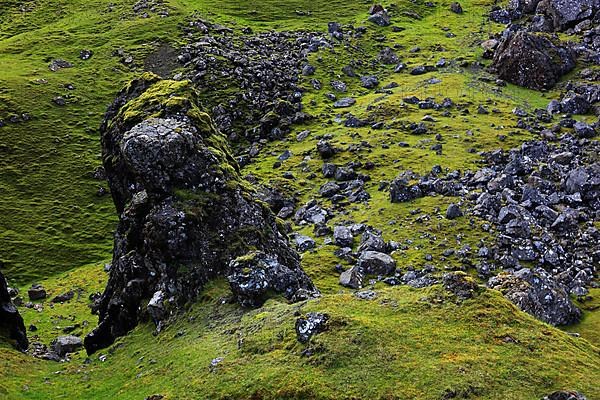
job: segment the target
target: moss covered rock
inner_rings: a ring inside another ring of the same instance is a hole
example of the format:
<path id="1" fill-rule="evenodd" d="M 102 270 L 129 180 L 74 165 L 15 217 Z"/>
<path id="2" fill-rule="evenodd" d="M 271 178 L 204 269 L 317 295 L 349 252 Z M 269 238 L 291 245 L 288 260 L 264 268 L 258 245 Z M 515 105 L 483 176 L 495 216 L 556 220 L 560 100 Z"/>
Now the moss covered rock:
<path id="1" fill-rule="evenodd" d="M 199 108 L 195 91 L 188 82 L 162 81 L 154 75 L 146 74 L 126 87 L 109 109 L 102 127 L 103 161 L 113 197 L 120 219 L 116 234 L 111 274 L 106 290 L 96 305 L 101 324 L 85 339 L 86 350 L 91 353 L 112 343 L 116 337 L 124 335 L 149 313 L 160 331 L 165 320 L 182 305 L 194 299 L 207 281 L 216 277 L 230 275 L 230 261 L 253 251 L 258 251 L 279 268 L 265 270 L 254 264 L 272 285 L 267 285 L 264 292 L 245 293 L 239 300 L 245 305 L 259 306 L 265 301 L 267 293 L 281 293 L 289 300 L 305 299 L 319 293 L 301 268 L 298 255 L 290 246 L 274 215 L 265 203 L 258 200 L 254 191 L 240 178 L 238 166 L 231 155 L 225 138 L 214 126 L 209 116 Z M 236 295 L 243 291 L 233 290 Z"/>

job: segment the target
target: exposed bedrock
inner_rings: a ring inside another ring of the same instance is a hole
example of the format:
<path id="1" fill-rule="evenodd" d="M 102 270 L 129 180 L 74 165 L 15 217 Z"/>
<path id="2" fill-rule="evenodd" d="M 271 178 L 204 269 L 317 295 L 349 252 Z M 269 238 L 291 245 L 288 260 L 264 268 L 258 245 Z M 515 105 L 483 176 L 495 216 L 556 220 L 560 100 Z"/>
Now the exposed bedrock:
<path id="1" fill-rule="evenodd" d="M 158 329 L 182 305 L 194 299 L 208 280 L 218 277 L 228 277 L 235 298 L 244 306 L 260 306 L 266 299 L 268 293 L 279 293 L 291 302 L 318 295 L 318 291 L 300 267 L 299 256 L 290 246 L 284 229 L 266 203 L 259 201 L 252 187 L 240 178 L 237 164 L 230 153 L 226 139 L 215 127 L 210 117 L 199 108 L 196 93 L 188 81 L 162 81 L 156 76 L 147 74 L 131 83 L 119 95 L 108 111 L 101 127 L 104 166 L 116 208 L 120 217 L 115 236 L 112 266 L 107 287 L 95 307 L 99 315 L 99 326 L 85 338 L 85 348 L 90 353 L 107 346 L 136 326 L 140 320 L 152 319 Z"/>

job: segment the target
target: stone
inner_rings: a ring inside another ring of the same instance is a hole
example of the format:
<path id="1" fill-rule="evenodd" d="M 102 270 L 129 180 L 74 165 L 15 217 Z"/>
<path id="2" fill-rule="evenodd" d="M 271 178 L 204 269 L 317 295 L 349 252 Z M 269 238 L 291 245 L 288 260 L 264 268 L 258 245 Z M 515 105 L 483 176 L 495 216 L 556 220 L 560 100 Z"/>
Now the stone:
<path id="1" fill-rule="evenodd" d="M 386 252 L 387 245 L 381 236 L 369 230 L 365 230 L 362 234 L 360 244 L 358 248 L 358 252 L 361 253 L 365 251 L 369 251 Z"/>
<path id="2" fill-rule="evenodd" d="M 379 26 L 384 27 L 388 26 L 391 24 L 391 20 L 389 15 L 388 14 L 385 10 L 383 10 L 372 14 L 368 17 L 368 21 L 373 23 Z"/>
<path id="3" fill-rule="evenodd" d="M 563 31 L 574 26 L 584 20 L 593 17 L 595 13 L 600 10 L 600 0 L 541 0 L 538 5 L 536 11 L 539 14 L 545 14 L 552 21 L 554 29 L 558 31 Z"/>
<path id="4" fill-rule="evenodd" d="M 341 285 L 350 288 L 354 289 L 358 289 L 362 287 L 363 283 L 364 276 L 363 272 L 360 267 L 354 266 L 341 273 L 339 281 Z"/>
<path id="5" fill-rule="evenodd" d="M 296 235 L 295 240 L 298 251 L 303 252 L 305 252 L 311 249 L 315 248 L 316 244 L 314 240 L 308 236 L 302 235 Z"/>
<path id="6" fill-rule="evenodd" d="M 333 107 L 336 108 L 345 108 L 353 106 L 355 103 L 356 105 L 356 100 L 352 98 L 342 98 L 334 102 Z"/>
<path id="7" fill-rule="evenodd" d="M 450 8 L 451 11 L 457 14 L 461 14 L 463 13 L 463 9 L 460 3 L 456 2 L 452 2 L 454 3 L 451 3 Z"/>
<path id="8" fill-rule="evenodd" d="M 49 67 L 50 71 L 55 72 L 65 68 L 72 68 L 73 66 L 71 63 L 62 59 L 55 59 L 50 62 Z"/>
<path id="9" fill-rule="evenodd" d="M 33 284 L 28 290 L 28 296 L 31 301 L 41 300 L 46 298 L 47 297 L 47 293 L 45 289 L 40 285 L 38 284 Z"/>
<path id="10" fill-rule="evenodd" d="M 305 317 L 301 317 L 296 320 L 295 327 L 297 339 L 300 343 L 308 343 L 313 336 L 319 333 L 321 333 L 327 330 L 327 323 L 329 319 L 329 315 L 324 313 L 310 312 Z"/>
<path id="11" fill-rule="evenodd" d="M 60 336 L 52 342 L 51 347 L 54 352 L 60 357 L 63 358 L 69 353 L 73 353 L 83 348 L 83 341 L 79 337 L 71 335 L 67 335 L 65 336 Z"/>
<path id="12" fill-rule="evenodd" d="M 317 151 L 322 158 L 326 159 L 330 158 L 334 156 L 336 152 L 335 148 L 331 145 L 331 143 L 325 140 L 319 140 L 319 141 L 316 146 Z"/>
<path id="13" fill-rule="evenodd" d="M 357 265 L 366 275 L 379 275 L 383 276 L 387 275 L 391 275 L 395 272 L 396 266 L 395 260 L 387 254 L 375 251 L 363 251 L 360 255 Z"/>
<path id="14" fill-rule="evenodd" d="M 352 247 L 354 240 L 351 229 L 345 226 L 335 226 L 333 234 L 335 244 L 341 247 Z"/>
<path id="15" fill-rule="evenodd" d="M 318 291 L 300 266 L 300 258 L 269 205 L 245 185 L 226 139 L 217 129 L 212 119 L 196 103 L 197 96 L 189 81 L 167 81 L 148 73 L 128 84 L 109 108 L 100 130 L 104 167 L 119 220 L 115 235 L 112 265 L 106 289 L 92 308 L 99 314 L 99 324 L 83 341 L 89 355 L 109 345 L 135 327 L 147 311 L 142 306 L 159 291 L 164 292 L 164 312 L 155 313 L 155 317 L 167 316 L 179 310 L 182 305 L 194 301 L 201 288 L 211 279 L 227 277 L 234 299 L 244 306 L 259 306 L 271 294 L 279 293 L 291 302 L 318 295 Z"/>
<path id="16" fill-rule="evenodd" d="M 594 128 L 590 125 L 584 122 L 580 121 L 579 121 L 574 124 L 574 130 L 577 136 L 581 138 L 591 138 L 595 136 L 596 132 Z"/>
<path id="17" fill-rule="evenodd" d="M 424 196 L 421 190 L 418 185 L 409 185 L 402 179 L 395 179 L 390 185 L 390 190 L 389 188 L 391 203 L 398 203 L 410 201 Z"/>
<path id="18" fill-rule="evenodd" d="M 544 397 L 542 400 L 587 400 L 585 396 L 582 394 L 578 392 L 572 391 L 566 391 L 560 390 L 562 391 L 557 391 L 552 393 L 549 395 Z"/>
<path id="19" fill-rule="evenodd" d="M 232 291 L 242 307 L 260 307 L 266 300 L 271 292 L 280 293 L 290 301 L 295 302 L 318 296 L 318 292 L 306 274 L 298 274 L 287 265 L 282 264 L 276 255 L 271 256 L 262 252 L 253 251 L 230 262 L 230 271 L 227 277 Z"/>
<path id="20" fill-rule="evenodd" d="M 455 219 L 462 216 L 463 214 L 460 208 L 457 204 L 451 203 L 448 207 L 446 213 L 446 218 L 449 219 Z"/>
<path id="21" fill-rule="evenodd" d="M 474 297 L 478 290 L 478 286 L 476 282 L 464 272 L 454 272 L 450 273 L 443 274 L 442 282 L 445 289 L 449 292 L 455 295 L 460 299 L 465 300 Z"/>
<path id="22" fill-rule="evenodd" d="M 371 76 L 364 76 L 360 77 L 361 85 L 366 88 L 368 89 L 372 89 L 378 86 L 379 84 L 378 78 L 375 76 L 369 75 Z"/>
<path id="23" fill-rule="evenodd" d="M 69 301 L 74 298 L 75 292 L 72 290 L 69 291 L 64 293 L 56 296 L 50 301 L 53 303 L 63 303 Z"/>

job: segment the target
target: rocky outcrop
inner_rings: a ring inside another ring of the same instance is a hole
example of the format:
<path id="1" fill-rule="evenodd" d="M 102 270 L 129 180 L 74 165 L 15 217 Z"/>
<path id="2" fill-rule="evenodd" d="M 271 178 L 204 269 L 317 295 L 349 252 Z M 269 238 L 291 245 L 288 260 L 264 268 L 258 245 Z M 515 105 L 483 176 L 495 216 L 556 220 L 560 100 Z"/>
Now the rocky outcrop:
<path id="1" fill-rule="evenodd" d="M 0 271 L 0 336 L 5 337 L 13 341 L 16 348 L 23 351 L 27 350 L 29 344 L 23 320 L 16 307 L 12 302 L 6 280 L 2 273 Z"/>
<path id="2" fill-rule="evenodd" d="M 575 67 L 575 62 L 572 52 L 566 48 L 558 46 L 545 37 L 523 31 L 516 31 L 507 30 L 495 53 L 491 69 L 496 72 L 500 78 L 517 85 L 538 90 L 552 88 L 560 78 Z"/>
<path id="3" fill-rule="evenodd" d="M 85 338 L 85 348 L 90 353 L 111 344 L 116 337 L 124 335 L 141 320 L 151 317 L 159 330 L 166 319 L 183 304 L 194 299 L 209 279 L 229 276 L 234 294 L 243 305 L 258 306 L 266 299 L 266 291 L 280 293 L 289 300 L 293 301 L 317 295 L 318 291 L 300 267 L 299 256 L 290 246 L 284 230 L 267 204 L 257 200 L 254 190 L 240 178 L 237 164 L 231 155 L 225 137 L 216 129 L 209 116 L 199 109 L 196 94 L 188 81 L 162 81 L 154 75 L 145 75 L 124 89 L 109 109 L 101 128 L 104 166 L 116 208 L 120 218 L 115 237 L 112 266 L 107 287 L 95 307 L 99 315 L 99 326 Z M 240 258 L 260 251 L 261 257 L 246 257 L 263 262 L 242 264 L 246 267 L 240 270 Z M 267 290 L 247 290 L 244 282 L 253 282 Z"/>
<path id="4" fill-rule="evenodd" d="M 541 320 L 553 325 L 567 325 L 577 322 L 581 316 L 581 311 L 573 305 L 566 290 L 554 280 L 548 272 L 540 268 L 533 270 L 524 268 L 511 274 L 501 274 L 490 279 L 488 285 L 492 288 L 501 291 L 505 296 L 522 310 Z"/>

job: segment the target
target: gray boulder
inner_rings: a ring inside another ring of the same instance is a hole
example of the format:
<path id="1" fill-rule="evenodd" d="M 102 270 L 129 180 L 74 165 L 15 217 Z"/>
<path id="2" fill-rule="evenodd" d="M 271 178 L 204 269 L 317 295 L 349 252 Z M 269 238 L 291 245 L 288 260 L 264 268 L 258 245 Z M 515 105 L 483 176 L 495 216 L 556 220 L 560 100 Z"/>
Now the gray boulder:
<path id="1" fill-rule="evenodd" d="M 363 285 L 364 274 L 360 267 L 354 265 L 353 267 L 344 272 L 340 275 L 340 279 L 339 281 L 341 285 L 349 288 L 356 289 L 360 289 Z"/>
<path id="2" fill-rule="evenodd" d="M 363 251 L 360 256 L 357 264 L 366 275 L 391 275 L 395 272 L 396 266 L 395 260 L 387 254 L 375 251 Z"/>
<path id="3" fill-rule="evenodd" d="M 64 336 L 60 336 L 51 343 L 51 348 L 58 356 L 63 357 L 70 353 L 75 352 L 83 348 L 83 341 L 79 337 L 71 335 Z"/>
<path id="4" fill-rule="evenodd" d="M 581 312 L 572 302 L 567 291 L 547 272 L 540 268 L 532 269 L 524 268 L 513 273 L 503 273 L 495 277 L 490 278 L 488 282 L 489 287 L 500 291 L 504 296 L 515 304 L 522 310 L 551 325 L 567 325 L 577 322 L 581 316 Z"/>
<path id="5" fill-rule="evenodd" d="M 290 266 L 282 264 L 279 260 L 277 255 L 270 255 L 256 251 L 237 258 L 230 263 L 230 272 L 227 278 L 231 288 L 239 303 L 244 307 L 258 307 L 262 305 L 272 292 L 280 293 L 288 300 L 294 302 L 318 296 L 318 292 L 306 274 L 295 269 L 295 265 Z"/>
<path id="6" fill-rule="evenodd" d="M 539 14 L 545 14 L 552 22 L 555 30 L 562 31 L 573 27 L 583 20 L 589 19 L 594 16 L 596 12 L 600 10 L 600 0 L 541 0 L 538 5 L 536 12 Z"/>

